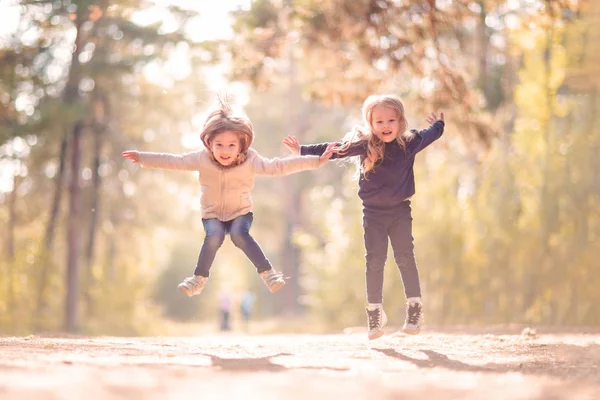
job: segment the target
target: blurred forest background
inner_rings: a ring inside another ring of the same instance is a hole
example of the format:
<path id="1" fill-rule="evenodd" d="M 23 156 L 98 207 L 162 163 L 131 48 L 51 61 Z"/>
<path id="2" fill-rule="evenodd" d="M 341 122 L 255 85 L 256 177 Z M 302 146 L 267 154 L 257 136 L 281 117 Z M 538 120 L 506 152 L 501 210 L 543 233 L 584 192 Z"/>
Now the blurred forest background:
<path id="1" fill-rule="evenodd" d="M 230 2 L 229 21 L 206 18 L 214 1 L 124 0 L 2 0 L 0 52 L 0 333 L 13 334 L 62 331 L 125 335 L 164 334 L 171 322 L 215 321 L 219 292 L 251 290 L 257 294 L 257 319 L 280 321 L 277 329 L 334 330 L 365 324 L 364 252 L 359 201 L 353 166 L 331 162 L 319 169 L 281 178 L 258 178 L 253 195 L 255 203 L 253 233 L 276 268 L 292 278 L 276 295 L 267 292 L 249 261 L 227 239 L 213 266 L 211 280 L 201 297 L 185 298 L 175 286 L 192 273 L 203 238 L 196 174 L 143 170 L 120 157 L 123 149 L 182 152 L 197 149 L 202 119 L 219 94 L 229 93 L 253 120 L 256 133 L 255 148 L 266 157 L 286 156 L 281 140 L 290 133 L 306 143 L 340 139 L 360 118 L 360 103 L 371 93 L 396 93 L 403 98 L 411 128 L 424 128 L 427 113 L 443 109 L 447 120 L 444 137 L 416 158 L 417 195 L 413 198 L 414 235 L 428 325 L 477 324 L 600 325 L 600 128 L 600 2 L 593 0 L 256 0 Z M 393 324 L 402 323 L 405 298 L 398 270 L 390 257 L 386 267 L 385 306 Z"/>

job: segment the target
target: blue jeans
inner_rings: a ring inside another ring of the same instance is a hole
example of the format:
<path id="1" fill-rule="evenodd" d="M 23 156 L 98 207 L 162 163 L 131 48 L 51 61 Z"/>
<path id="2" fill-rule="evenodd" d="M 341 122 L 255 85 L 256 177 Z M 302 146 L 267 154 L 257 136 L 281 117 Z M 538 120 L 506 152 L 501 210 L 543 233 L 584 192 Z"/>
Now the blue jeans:
<path id="1" fill-rule="evenodd" d="M 372 303 L 382 303 L 383 297 L 384 266 L 387 258 L 388 238 L 392 247 L 395 260 L 400 272 L 404 286 L 405 297 L 421 297 L 420 280 L 414 254 L 414 249 L 412 231 L 412 221 L 410 201 L 405 201 L 400 207 L 381 211 L 363 211 L 364 240 L 366 251 L 366 274 L 367 302 Z"/>
<path id="2" fill-rule="evenodd" d="M 199 255 L 197 264 L 194 274 L 209 277 L 209 272 L 217 252 L 223 243 L 225 237 L 228 232 L 234 245 L 242 250 L 254 265 L 259 273 L 269 270 L 273 268 L 258 244 L 249 233 L 253 220 L 253 214 L 250 212 L 232 220 L 224 222 L 217 219 L 203 219 L 203 224 L 206 235 Z"/>

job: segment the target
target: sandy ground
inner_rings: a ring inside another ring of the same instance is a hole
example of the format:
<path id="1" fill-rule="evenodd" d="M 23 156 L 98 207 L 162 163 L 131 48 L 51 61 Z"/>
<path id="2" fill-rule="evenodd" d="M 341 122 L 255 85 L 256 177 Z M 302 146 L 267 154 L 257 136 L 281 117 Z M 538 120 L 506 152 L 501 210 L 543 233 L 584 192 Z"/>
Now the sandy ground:
<path id="1" fill-rule="evenodd" d="M 0 399 L 160 399 L 183 398 L 226 399 L 445 399 L 600 399 L 600 335 L 564 333 L 516 334 L 495 334 L 476 332 L 429 332 L 414 336 L 393 333 L 369 343 L 364 332 L 333 335 L 306 335 L 296 334 L 274 335 L 214 334 L 198 337 L 157 337 L 135 338 L 109 337 L 0 337 Z"/>

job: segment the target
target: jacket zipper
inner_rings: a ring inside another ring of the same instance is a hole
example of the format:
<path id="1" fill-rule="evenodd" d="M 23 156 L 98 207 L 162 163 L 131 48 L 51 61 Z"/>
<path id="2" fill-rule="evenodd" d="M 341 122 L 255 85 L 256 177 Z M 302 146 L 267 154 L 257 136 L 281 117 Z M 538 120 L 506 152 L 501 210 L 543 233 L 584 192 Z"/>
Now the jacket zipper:
<path id="1" fill-rule="evenodd" d="M 220 206 L 220 211 L 219 216 L 220 214 L 220 220 L 224 220 L 224 214 L 223 216 L 225 199 L 224 192 L 225 192 L 226 170 L 222 168 L 220 172 L 221 176 L 221 192 L 220 199 L 221 203 Z"/>

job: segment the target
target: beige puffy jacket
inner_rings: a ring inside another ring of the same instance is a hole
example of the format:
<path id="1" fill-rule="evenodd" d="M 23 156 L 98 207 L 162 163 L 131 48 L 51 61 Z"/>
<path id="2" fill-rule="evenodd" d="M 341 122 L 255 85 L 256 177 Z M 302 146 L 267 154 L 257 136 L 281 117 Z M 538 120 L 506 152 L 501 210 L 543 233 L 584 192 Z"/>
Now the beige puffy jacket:
<path id="1" fill-rule="evenodd" d="M 252 148 L 250 148 L 246 159 L 242 164 L 232 167 L 222 167 L 210 158 L 209 152 L 204 149 L 180 155 L 162 153 L 140 152 L 140 164 L 146 168 L 173 170 L 198 171 L 201 188 L 201 207 L 202 219 L 216 218 L 222 221 L 228 221 L 252 211 L 252 201 L 250 192 L 254 186 L 254 179 L 256 175 L 266 175 L 279 176 L 310 169 L 315 169 L 319 167 L 319 156 L 301 156 L 285 158 L 276 158 L 268 159 L 261 156 Z"/>

